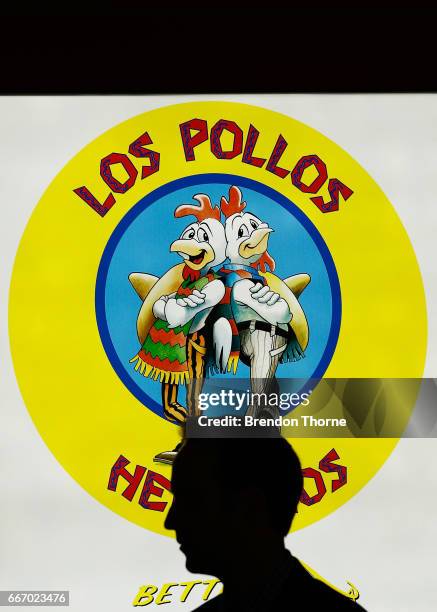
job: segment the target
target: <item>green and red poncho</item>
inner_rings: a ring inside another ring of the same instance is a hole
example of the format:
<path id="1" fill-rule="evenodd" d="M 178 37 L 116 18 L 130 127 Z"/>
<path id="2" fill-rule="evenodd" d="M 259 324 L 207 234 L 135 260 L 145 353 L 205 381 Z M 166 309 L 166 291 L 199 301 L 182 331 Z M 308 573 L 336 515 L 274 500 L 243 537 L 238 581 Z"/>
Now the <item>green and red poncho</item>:
<path id="1" fill-rule="evenodd" d="M 129 362 L 136 363 L 134 368 L 144 376 L 162 382 L 179 384 L 189 382 L 186 346 L 187 338 L 193 320 L 188 321 L 185 325 L 170 328 L 168 322 L 158 318 L 152 326 L 140 350 Z M 175 299 L 182 298 L 191 295 L 196 288 L 200 292 L 206 284 L 220 277 L 212 271 L 202 276 L 196 271 L 192 270 L 186 266 L 183 272 L 184 280 L 176 292 Z"/>

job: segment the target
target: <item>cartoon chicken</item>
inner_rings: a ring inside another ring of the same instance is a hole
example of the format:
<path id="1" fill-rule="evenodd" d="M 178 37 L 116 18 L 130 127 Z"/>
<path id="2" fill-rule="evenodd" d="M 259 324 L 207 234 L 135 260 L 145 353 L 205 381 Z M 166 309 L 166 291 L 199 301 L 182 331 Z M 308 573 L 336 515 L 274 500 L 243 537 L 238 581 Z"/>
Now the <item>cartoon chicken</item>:
<path id="1" fill-rule="evenodd" d="M 225 296 L 215 310 L 213 339 L 215 360 L 215 367 L 220 371 L 235 370 L 239 358 L 250 367 L 252 394 L 266 394 L 279 391 L 275 375 L 278 364 L 301 359 L 307 346 L 309 333 L 306 318 L 297 298 L 310 281 L 309 274 L 300 274 L 282 280 L 273 274 L 275 263 L 267 251 L 269 237 L 273 230 L 268 224 L 249 212 L 245 212 L 246 204 L 238 187 L 230 186 L 229 199 L 221 198 L 221 209 L 225 216 L 226 254 L 230 261 L 219 270 L 226 287 Z M 277 414 L 277 408 L 254 403 L 249 408 L 247 414 L 259 415 L 263 410 Z M 272 272 L 266 271 L 267 265 Z"/>
<path id="2" fill-rule="evenodd" d="M 167 419 L 183 424 L 187 416 L 187 410 L 178 402 L 178 388 L 181 383 L 187 383 L 187 406 L 189 414 L 196 414 L 196 393 L 203 380 L 205 366 L 206 342 L 203 329 L 209 312 L 223 297 L 225 289 L 222 282 L 212 268 L 224 262 L 226 244 L 224 227 L 220 220 L 220 208 L 213 206 L 209 197 L 203 193 L 193 196 L 201 205 L 183 204 L 176 209 L 174 215 L 178 218 L 192 215 L 197 219 L 185 228 L 179 238 L 171 244 L 170 251 L 179 253 L 184 262 L 173 267 L 160 278 L 148 274 L 130 273 L 129 280 L 143 302 L 137 320 L 137 333 L 142 347 L 131 360 L 139 374 L 161 381 L 163 411 Z"/>

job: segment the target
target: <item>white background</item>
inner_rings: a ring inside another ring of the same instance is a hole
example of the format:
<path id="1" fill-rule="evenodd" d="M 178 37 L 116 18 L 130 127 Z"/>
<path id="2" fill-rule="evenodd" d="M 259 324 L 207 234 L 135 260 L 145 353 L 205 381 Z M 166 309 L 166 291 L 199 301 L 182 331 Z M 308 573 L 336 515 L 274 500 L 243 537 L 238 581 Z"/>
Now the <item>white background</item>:
<path id="1" fill-rule="evenodd" d="M 175 541 L 146 531 L 117 516 L 89 496 L 62 469 L 39 436 L 22 401 L 14 375 L 8 343 L 7 318 L 8 291 L 14 256 L 29 216 L 49 183 L 69 160 L 99 134 L 130 117 L 162 105 L 200 99 L 224 99 L 258 105 L 287 114 L 319 130 L 351 154 L 378 183 L 395 207 L 406 227 L 419 260 L 427 295 L 429 323 L 429 344 L 425 376 L 437 377 L 437 288 L 436 265 L 437 212 L 437 95 L 272 96 L 228 96 L 92 97 L 0 98 L 0 252 L 2 265 L 0 279 L 0 589 L 69 589 L 73 611 L 104 610 L 108 612 L 130 610 L 139 585 L 191 580 Z M 437 482 L 437 440 L 402 440 L 382 469 L 358 495 L 332 515 L 286 539 L 288 547 L 332 583 L 347 590 L 346 579 L 354 583 L 361 592 L 360 602 L 370 611 L 425 611 L 436 610 Z M 193 594 L 185 604 L 171 603 L 171 610 L 192 610 L 201 600 Z"/>

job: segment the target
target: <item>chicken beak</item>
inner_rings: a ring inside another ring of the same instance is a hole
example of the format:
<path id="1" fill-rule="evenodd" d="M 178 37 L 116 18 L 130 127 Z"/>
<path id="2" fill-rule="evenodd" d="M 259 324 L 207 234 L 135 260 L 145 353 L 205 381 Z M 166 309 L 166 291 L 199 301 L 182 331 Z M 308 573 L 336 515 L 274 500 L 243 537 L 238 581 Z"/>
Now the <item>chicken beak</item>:
<path id="1" fill-rule="evenodd" d="M 177 252 L 184 260 L 185 264 L 194 270 L 199 270 L 214 259 L 214 252 L 211 246 L 205 242 L 200 243 L 195 240 L 183 239 L 178 239 L 171 244 L 170 248 L 170 252 Z"/>
<path id="2" fill-rule="evenodd" d="M 248 238 L 240 244 L 239 251 L 240 256 L 247 259 L 255 255 L 261 255 L 267 250 L 267 246 L 270 233 L 274 231 L 273 229 L 269 228 L 258 228 L 252 232 L 249 238 Z"/>

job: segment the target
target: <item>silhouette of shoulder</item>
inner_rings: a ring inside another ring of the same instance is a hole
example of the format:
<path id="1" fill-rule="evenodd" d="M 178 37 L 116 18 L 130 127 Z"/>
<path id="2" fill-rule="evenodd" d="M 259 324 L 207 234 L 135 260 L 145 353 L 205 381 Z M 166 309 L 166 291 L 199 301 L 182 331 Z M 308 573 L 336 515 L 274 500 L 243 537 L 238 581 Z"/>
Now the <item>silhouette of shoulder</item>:
<path id="1" fill-rule="evenodd" d="M 251 592 L 237 605 L 227 599 L 225 594 L 219 595 L 195 609 L 204 612 L 222 612 L 226 611 L 253 612 L 268 610 L 282 611 L 315 610 L 322 610 L 326 612 L 365 612 L 364 608 L 356 602 L 336 591 L 324 583 L 312 577 L 299 561 L 290 555 L 290 570 L 281 584 L 273 585 L 265 591 Z"/>

